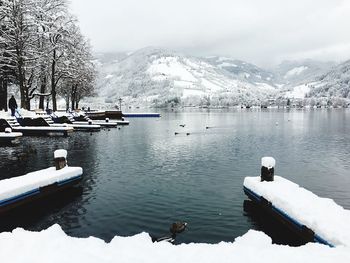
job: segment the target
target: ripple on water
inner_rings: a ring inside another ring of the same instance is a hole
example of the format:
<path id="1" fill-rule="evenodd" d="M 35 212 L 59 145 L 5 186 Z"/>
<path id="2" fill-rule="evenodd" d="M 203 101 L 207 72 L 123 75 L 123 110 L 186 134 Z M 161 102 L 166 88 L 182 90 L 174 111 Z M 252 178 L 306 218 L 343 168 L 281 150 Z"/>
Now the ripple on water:
<path id="1" fill-rule="evenodd" d="M 82 193 L 77 196 L 66 196 L 65 201 L 43 205 L 41 212 L 28 215 L 25 222 L 14 221 L 6 226 L 10 229 L 22 224 L 29 229 L 38 230 L 58 222 L 68 234 L 76 236 L 97 236 L 108 241 L 115 235 L 130 235 L 145 231 L 155 235 L 167 234 L 171 222 L 182 220 L 189 222 L 188 230 L 179 236 L 179 242 L 208 242 L 233 241 L 235 237 L 241 235 L 251 228 L 264 230 L 264 225 L 257 219 L 243 212 L 243 201 L 245 197 L 242 190 L 243 177 L 258 175 L 260 171 L 260 157 L 265 156 L 273 156 L 277 159 L 276 173 L 286 177 L 322 196 L 332 198 L 345 207 L 350 209 L 350 180 L 348 176 L 350 153 L 350 114 L 346 111 L 286 111 L 240 111 L 212 112 L 163 113 L 161 119 L 132 119 L 130 126 L 92 134 L 76 132 L 67 138 L 24 137 L 21 144 L 14 147 L 0 148 L 0 174 L 1 178 L 19 175 L 51 165 L 53 151 L 58 148 L 64 148 L 69 151 L 69 165 L 78 165 L 84 167 L 84 178 L 82 184 Z M 283 236 L 277 234 L 276 239 L 283 242 Z M 182 133 L 175 137 L 175 131 Z M 187 124 L 183 129 L 179 124 Z"/>

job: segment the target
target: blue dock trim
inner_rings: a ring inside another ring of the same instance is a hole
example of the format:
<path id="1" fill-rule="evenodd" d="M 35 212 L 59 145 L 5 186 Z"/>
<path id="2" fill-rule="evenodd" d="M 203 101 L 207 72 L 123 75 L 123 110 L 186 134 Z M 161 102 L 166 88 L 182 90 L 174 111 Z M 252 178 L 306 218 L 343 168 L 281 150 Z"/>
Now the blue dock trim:
<path id="1" fill-rule="evenodd" d="M 79 180 L 82 178 L 82 174 L 62 181 L 61 181 L 57 183 L 59 187 L 60 186 L 61 186 L 74 181 Z"/>
<path id="2" fill-rule="evenodd" d="M 315 234 L 314 239 L 314 240 L 316 243 L 320 243 L 325 245 L 329 245 L 327 246 L 334 248 L 332 247 L 336 247 L 335 246 L 319 236 L 320 235 Z"/>
<path id="3" fill-rule="evenodd" d="M 8 205 L 22 200 L 28 197 L 30 197 L 41 193 L 40 188 L 36 188 L 32 190 L 26 192 L 0 201 L 0 207 Z M 62 186 L 71 182 L 79 180 L 82 178 L 82 174 L 79 175 L 59 182 L 58 183 L 57 181 L 57 186 Z M 56 184 L 56 183 L 46 185 L 49 186 Z"/>
<path id="4" fill-rule="evenodd" d="M 245 186 L 243 187 L 244 191 L 248 196 L 249 197 L 253 199 L 254 199 L 254 201 L 260 202 L 261 198 L 260 196 L 259 196 L 255 193 L 246 187 Z"/>
<path id="5" fill-rule="evenodd" d="M 280 209 L 276 207 L 271 203 L 271 207 L 273 211 L 277 213 L 301 230 L 303 229 L 304 225 L 303 225 L 299 222 Z M 243 185 L 243 189 L 247 196 L 253 200 L 251 201 L 255 201 L 259 203 L 260 203 L 262 199 L 266 199 L 264 197 L 260 196 L 250 189 L 244 186 Z M 314 233 L 314 242 L 324 244 L 324 245 L 328 245 L 330 247 L 335 247 L 334 245 L 329 242 L 318 235 L 319 234 Z"/>
<path id="6" fill-rule="evenodd" d="M 21 200 L 26 198 L 40 193 L 39 187 L 35 189 L 31 190 L 19 195 L 9 198 L 5 199 L 0 201 L 0 206 L 3 206 L 8 205 Z"/>
<path id="7" fill-rule="evenodd" d="M 132 118 L 157 118 L 161 117 L 161 114 L 157 113 L 123 113 L 123 117 Z"/>

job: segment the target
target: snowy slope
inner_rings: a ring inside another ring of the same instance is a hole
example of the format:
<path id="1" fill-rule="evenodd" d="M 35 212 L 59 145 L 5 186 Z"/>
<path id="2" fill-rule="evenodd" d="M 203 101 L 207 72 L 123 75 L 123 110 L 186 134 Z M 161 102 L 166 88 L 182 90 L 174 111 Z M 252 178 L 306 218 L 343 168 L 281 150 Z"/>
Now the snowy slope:
<path id="1" fill-rule="evenodd" d="M 286 99 L 287 98 L 301 100 L 306 98 L 306 104 L 310 103 L 310 99 L 314 97 L 318 102 L 320 97 L 335 100 L 339 98 L 349 98 L 349 76 L 350 60 L 337 66 L 331 62 L 323 62 L 311 60 L 293 61 L 285 61 L 272 70 L 266 70 L 247 62 L 230 58 L 214 56 L 203 58 L 180 54 L 180 53 L 158 48 L 145 48 L 132 53 L 97 54 L 95 62 L 99 72 L 97 88 L 100 97 L 98 101 L 101 105 L 107 101 L 113 105 L 118 104 L 118 98 L 122 97 L 125 103 L 130 104 L 156 106 L 179 104 L 187 106 L 232 106 L 242 104 L 258 105 L 266 103 L 268 98 Z M 346 106 L 346 101 L 340 103 Z"/>
<path id="2" fill-rule="evenodd" d="M 289 98 L 300 99 L 306 98 L 306 104 L 314 105 L 317 104 L 325 106 L 325 105 L 338 107 L 339 106 L 343 107 L 349 105 L 350 101 L 350 61 L 347 61 L 333 67 L 325 73 L 313 76 L 305 79 L 301 84 L 294 85 L 286 85 L 281 91 L 282 96 Z"/>
<path id="3" fill-rule="evenodd" d="M 291 61 L 284 61 L 280 64 L 274 69 L 278 82 L 290 87 L 312 81 L 317 77 L 329 71 L 335 63 L 329 62 L 324 62 L 307 59 L 309 60 Z"/>
<path id="4" fill-rule="evenodd" d="M 132 100 L 137 102 L 144 101 L 158 105 L 169 102 L 180 102 L 186 105 L 207 105 L 216 106 L 258 103 L 265 100 L 276 93 L 276 88 L 267 80 L 265 75 L 262 76 L 263 79 L 256 77 L 260 72 L 253 77 L 244 78 L 239 73 L 235 74 L 229 71 L 225 67 L 219 66 L 209 60 L 195 57 L 187 56 L 174 52 L 166 50 L 154 48 L 145 48 L 129 55 L 120 61 L 102 62 L 99 79 L 99 91 L 101 96 L 108 97 L 108 100 L 115 100 L 121 96 L 126 100 Z"/>
<path id="5" fill-rule="evenodd" d="M 261 68 L 253 64 L 247 62 L 226 57 L 218 57 L 215 56 L 206 58 L 209 63 L 217 67 L 225 70 L 229 72 L 232 76 L 234 78 L 240 79 L 257 85 L 260 83 L 264 83 L 273 86 L 275 86 L 276 77 L 274 73 Z"/>
<path id="6" fill-rule="evenodd" d="M 335 67 L 327 73 L 322 75 L 315 79 L 315 81 L 308 84 L 311 88 L 309 96 L 314 97 L 337 97 L 350 99 L 350 60 L 349 60 Z"/>

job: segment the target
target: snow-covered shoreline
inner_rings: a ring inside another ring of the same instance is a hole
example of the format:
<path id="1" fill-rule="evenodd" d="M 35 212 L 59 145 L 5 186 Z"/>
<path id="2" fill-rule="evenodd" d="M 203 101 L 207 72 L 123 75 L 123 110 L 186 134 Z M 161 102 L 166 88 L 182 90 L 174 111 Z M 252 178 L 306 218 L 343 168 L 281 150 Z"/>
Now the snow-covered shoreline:
<path id="1" fill-rule="evenodd" d="M 350 248 L 341 246 L 334 248 L 315 243 L 311 243 L 298 247 L 294 247 L 272 244 L 271 238 L 261 232 L 250 230 L 243 236 L 236 238 L 234 242 L 221 242 L 217 244 L 194 243 L 177 245 L 172 245 L 166 242 L 152 243 L 151 238 L 147 233 L 142 233 L 129 237 L 116 236 L 108 243 L 98 238 L 93 237 L 85 238 L 77 238 L 66 235 L 58 224 L 40 232 L 32 232 L 18 228 L 10 232 L 0 233 L 0 249 L 3 262 L 31 262 L 35 263 L 46 262 L 83 262 L 87 263 L 122 262 L 202 262 L 270 262 L 294 262 L 334 262 L 341 263 L 350 262 Z"/>

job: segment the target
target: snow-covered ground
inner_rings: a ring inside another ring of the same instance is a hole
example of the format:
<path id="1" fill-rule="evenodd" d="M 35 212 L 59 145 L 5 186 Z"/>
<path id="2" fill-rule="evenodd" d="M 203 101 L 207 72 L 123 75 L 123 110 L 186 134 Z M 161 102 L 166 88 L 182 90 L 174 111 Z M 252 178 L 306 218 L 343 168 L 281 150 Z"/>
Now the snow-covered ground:
<path id="1" fill-rule="evenodd" d="M 304 99 L 306 95 L 309 91 L 310 93 L 310 87 L 304 84 L 294 87 L 292 90 L 286 92 L 285 95 L 286 98 L 295 99 Z"/>
<path id="2" fill-rule="evenodd" d="M 67 236 L 57 224 L 40 232 L 31 232 L 18 228 L 13 231 L 0 233 L 0 249 L 2 262 L 50 263 L 81 262 L 87 263 L 128 262 L 142 263 L 172 262 L 176 263 L 183 262 L 217 263 L 226 262 L 230 263 L 234 262 L 285 263 L 309 262 L 328 263 L 334 262 L 341 263 L 350 263 L 350 249 L 346 247 L 331 248 L 320 244 L 310 243 L 300 247 L 294 247 L 272 244 L 271 238 L 261 232 L 251 230 L 241 237 L 236 238 L 234 242 L 223 242 L 216 244 L 190 244 L 172 245 L 166 242 L 152 243 L 151 238 L 146 232 L 130 237 L 123 237 L 115 236 L 108 244 L 100 239 L 92 237 L 86 238 L 76 238 Z"/>

